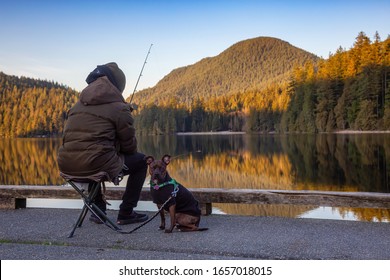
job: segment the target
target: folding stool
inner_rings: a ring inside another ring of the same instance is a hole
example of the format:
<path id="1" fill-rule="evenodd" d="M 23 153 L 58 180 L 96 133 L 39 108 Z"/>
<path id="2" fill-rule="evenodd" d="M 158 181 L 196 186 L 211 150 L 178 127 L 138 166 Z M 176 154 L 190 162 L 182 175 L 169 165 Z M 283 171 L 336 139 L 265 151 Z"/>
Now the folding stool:
<path id="1" fill-rule="evenodd" d="M 72 238 L 77 227 L 81 227 L 87 213 L 89 211 L 99 219 L 103 223 L 107 226 L 116 231 L 121 230 L 114 222 L 110 220 L 107 216 L 94 202 L 95 197 L 99 191 L 104 185 L 104 181 L 108 181 L 108 174 L 105 172 L 100 172 L 91 176 L 84 177 L 82 176 L 74 176 L 70 175 L 60 172 L 61 177 L 63 177 L 80 195 L 83 200 L 84 205 L 80 214 L 71 232 L 68 237 Z M 119 184 L 119 178 L 114 179 L 114 184 Z M 88 186 L 88 191 L 85 190 L 84 187 L 87 182 Z"/>

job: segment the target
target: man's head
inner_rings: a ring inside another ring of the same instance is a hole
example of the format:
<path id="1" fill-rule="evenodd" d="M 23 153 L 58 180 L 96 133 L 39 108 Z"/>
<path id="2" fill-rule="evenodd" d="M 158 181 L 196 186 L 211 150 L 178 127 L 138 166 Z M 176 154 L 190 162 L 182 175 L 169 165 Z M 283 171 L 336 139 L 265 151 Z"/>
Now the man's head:
<path id="1" fill-rule="evenodd" d="M 86 80 L 87 83 L 89 84 L 93 82 L 98 78 L 104 76 L 106 76 L 115 87 L 119 89 L 121 93 L 124 91 L 126 83 L 126 79 L 125 75 L 115 62 L 111 62 L 103 65 L 98 65 L 88 76 Z"/>

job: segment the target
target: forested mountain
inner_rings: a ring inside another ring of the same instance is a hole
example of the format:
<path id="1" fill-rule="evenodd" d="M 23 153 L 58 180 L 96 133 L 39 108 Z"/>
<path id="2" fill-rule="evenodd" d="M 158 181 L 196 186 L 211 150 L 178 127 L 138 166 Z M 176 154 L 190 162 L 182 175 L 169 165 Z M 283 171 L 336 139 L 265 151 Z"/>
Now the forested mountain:
<path id="1" fill-rule="evenodd" d="M 9 76 L 0 71 L 0 137 L 13 137 L 46 136 L 62 133 L 66 114 L 69 109 L 76 101 L 78 94 L 77 92 L 65 86 L 52 82 L 39 80 L 23 77 Z"/>
<path id="2" fill-rule="evenodd" d="M 257 131 L 258 127 L 252 127 L 246 121 L 251 110 L 272 107 L 272 113 L 269 117 L 269 122 L 274 123 L 279 121 L 281 112 L 286 110 L 289 99 L 287 95 L 287 85 L 294 68 L 318 61 L 319 58 L 282 40 L 268 37 L 260 37 L 239 42 L 235 44 L 215 57 L 204 59 L 192 65 L 173 70 L 154 87 L 138 92 L 135 97 L 140 105 L 136 121 L 138 132 L 143 133 L 161 134 L 182 131 L 208 131 L 229 130 L 240 131 L 244 130 Z M 269 130 L 274 130 L 270 126 Z"/>
<path id="3" fill-rule="evenodd" d="M 142 105 L 147 105 L 170 106 L 174 103 L 185 105 L 186 108 L 191 108 L 197 100 L 213 98 L 241 92 L 256 91 L 262 90 L 272 84 L 280 84 L 288 81 L 294 67 L 299 66 L 303 66 L 306 62 L 318 60 L 318 57 L 303 50 L 295 47 L 286 42 L 279 39 L 268 37 L 260 37 L 238 42 L 227 49 L 217 56 L 209 58 L 205 58 L 198 62 L 192 65 L 176 69 L 166 76 L 154 87 L 138 92 L 135 99 Z"/>

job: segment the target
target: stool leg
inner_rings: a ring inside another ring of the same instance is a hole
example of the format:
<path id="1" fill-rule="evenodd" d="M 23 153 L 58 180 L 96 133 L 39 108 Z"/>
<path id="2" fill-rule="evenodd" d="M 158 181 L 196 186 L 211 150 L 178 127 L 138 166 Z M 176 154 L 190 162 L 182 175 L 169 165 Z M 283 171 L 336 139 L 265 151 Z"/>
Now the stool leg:
<path id="1" fill-rule="evenodd" d="M 89 205 L 93 200 L 93 199 L 96 194 L 98 188 L 94 185 L 98 185 L 100 183 L 90 183 L 91 190 L 92 191 L 88 193 L 88 196 L 86 196 L 83 190 L 79 190 L 81 189 L 75 184 L 71 181 L 69 181 L 69 182 L 74 189 L 81 195 L 82 199 L 83 199 L 84 205 L 80 214 L 71 232 L 68 237 L 69 238 L 73 237 L 75 231 L 77 227 L 81 227 L 87 213 L 90 209 Z"/>
<path id="2" fill-rule="evenodd" d="M 94 202 L 93 204 L 93 199 L 92 199 L 90 204 L 88 205 L 91 206 L 90 211 L 94 213 L 101 221 L 113 229 L 118 230 L 120 230 L 120 228 L 107 217 L 106 213 L 104 213 Z M 100 188 L 101 190 L 102 185 L 101 181 L 99 184 L 93 186 L 95 189 L 92 191 L 94 192 L 93 196 L 94 198 L 97 193 Z"/>
<path id="3" fill-rule="evenodd" d="M 68 181 L 71 186 L 80 194 L 83 200 L 84 205 L 80 214 L 77 221 L 68 237 L 72 238 L 77 227 L 81 227 L 84 220 L 88 211 L 95 215 L 101 222 L 105 224 L 109 227 L 114 230 L 122 230 L 118 226 L 109 219 L 106 215 L 94 202 L 95 197 L 101 187 L 101 182 L 90 182 L 88 196 L 83 192 L 85 191 L 81 189 L 75 184 L 71 181 Z"/>
<path id="4" fill-rule="evenodd" d="M 75 231 L 77 227 L 81 227 L 87 213 L 89 209 L 88 205 L 92 202 L 94 197 L 96 194 L 98 188 L 94 186 L 99 184 L 97 183 L 90 183 L 91 190 L 92 191 L 88 193 L 87 197 L 84 192 L 71 182 L 71 184 L 82 197 L 84 204 L 84 205 L 80 214 L 71 232 L 68 237 L 69 238 L 73 237 Z"/>
<path id="5" fill-rule="evenodd" d="M 88 197 L 83 197 L 84 203 L 84 207 L 85 209 L 82 213 L 81 219 L 79 225 L 79 227 L 81 227 L 86 215 L 89 209 L 94 215 L 98 216 L 97 215 L 91 208 L 92 205 L 95 197 L 100 187 L 100 183 L 94 182 L 92 183 L 90 183 Z"/>
<path id="6" fill-rule="evenodd" d="M 73 237 L 75 231 L 77 227 L 81 227 L 83 221 L 85 217 L 87 212 L 88 212 L 88 209 L 86 205 L 84 205 L 78 219 L 75 224 L 71 232 L 68 237 L 69 238 Z"/>
<path id="7" fill-rule="evenodd" d="M 101 209 L 94 204 L 92 202 L 91 206 L 93 210 L 97 212 L 100 216 L 97 217 L 104 223 L 107 224 L 112 228 L 116 230 L 121 230 L 116 224 L 111 221 Z M 95 213 L 94 213 L 95 215 L 97 214 Z M 92 209 L 91 211 L 93 212 Z"/>

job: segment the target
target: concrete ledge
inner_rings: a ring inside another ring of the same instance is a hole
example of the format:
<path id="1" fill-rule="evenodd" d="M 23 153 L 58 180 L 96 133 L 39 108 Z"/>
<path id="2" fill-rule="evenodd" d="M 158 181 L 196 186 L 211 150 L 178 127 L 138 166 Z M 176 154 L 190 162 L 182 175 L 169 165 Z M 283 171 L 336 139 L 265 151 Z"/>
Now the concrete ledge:
<path id="1" fill-rule="evenodd" d="M 201 204 L 203 215 L 211 214 L 211 203 L 235 203 L 258 204 L 280 204 L 321 206 L 363 208 L 379 208 L 390 209 L 390 193 L 352 192 L 309 191 L 266 190 L 234 189 L 204 188 L 192 188 L 190 190 Z M 76 199 L 80 198 L 77 192 L 71 186 L 30 186 L 0 185 L 0 209 L 13 209 L 26 207 L 26 198 L 43 198 Z M 113 200 L 121 200 L 124 191 L 124 187 L 107 187 L 106 194 L 107 198 Z M 152 201 L 149 189 L 143 189 L 141 193 L 140 200 L 145 201 Z"/>

